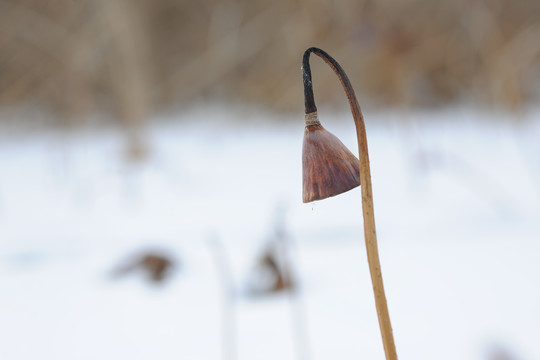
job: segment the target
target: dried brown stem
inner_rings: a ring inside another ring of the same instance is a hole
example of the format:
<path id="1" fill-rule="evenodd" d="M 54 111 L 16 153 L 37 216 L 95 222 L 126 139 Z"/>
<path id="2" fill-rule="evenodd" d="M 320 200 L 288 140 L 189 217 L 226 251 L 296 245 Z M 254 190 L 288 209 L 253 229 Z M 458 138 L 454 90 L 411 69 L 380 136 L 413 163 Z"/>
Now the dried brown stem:
<path id="1" fill-rule="evenodd" d="M 314 53 L 323 59 L 337 75 L 345 91 L 353 116 L 356 128 L 359 153 L 361 190 L 362 194 L 362 205 L 364 225 L 364 234 L 368 261 L 373 288 L 377 312 L 386 358 L 388 360 L 397 360 L 397 356 L 386 298 L 383 284 L 381 268 L 378 251 L 374 214 L 372 189 L 365 122 L 358 102 L 350 81 L 343 69 L 331 56 L 321 49 L 311 47 L 305 51 L 303 61 L 303 69 L 306 109 L 306 113 L 316 111 L 313 95 L 311 76 L 309 65 L 309 54 Z"/>

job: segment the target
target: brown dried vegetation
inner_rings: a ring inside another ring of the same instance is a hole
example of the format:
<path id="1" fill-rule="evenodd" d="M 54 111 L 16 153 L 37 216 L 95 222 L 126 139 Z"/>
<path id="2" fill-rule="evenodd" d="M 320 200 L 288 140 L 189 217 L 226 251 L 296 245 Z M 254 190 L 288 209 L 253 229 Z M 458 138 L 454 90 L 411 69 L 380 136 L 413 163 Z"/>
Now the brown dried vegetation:
<path id="1" fill-rule="evenodd" d="M 344 65 L 362 97 L 383 104 L 400 103 L 430 105 L 463 99 L 484 101 L 516 107 L 528 100 L 537 100 L 540 74 L 540 1 L 534 0 L 512 1 L 455 0 L 353 1 L 328 2 L 319 0 L 280 2 L 268 0 L 193 1 L 179 0 L 134 1 L 126 0 L 0 0 L 0 105 L 38 104 L 70 119 L 98 110 L 108 110 L 127 125 L 136 127 L 153 108 L 207 99 L 250 102 L 281 110 L 297 110 L 303 93 L 297 81 L 298 56 L 307 46 L 316 45 L 327 49 L 339 58 L 350 59 Z M 321 73 L 316 82 L 320 100 L 342 105 L 332 74 Z"/>
<path id="2" fill-rule="evenodd" d="M 113 270 L 112 277 L 119 277 L 137 271 L 142 271 L 147 275 L 148 279 L 156 283 L 159 283 L 165 280 L 170 274 L 171 269 L 175 266 L 175 262 L 168 256 L 164 254 L 150 252 L 141 255 L 127 263 Z"/>

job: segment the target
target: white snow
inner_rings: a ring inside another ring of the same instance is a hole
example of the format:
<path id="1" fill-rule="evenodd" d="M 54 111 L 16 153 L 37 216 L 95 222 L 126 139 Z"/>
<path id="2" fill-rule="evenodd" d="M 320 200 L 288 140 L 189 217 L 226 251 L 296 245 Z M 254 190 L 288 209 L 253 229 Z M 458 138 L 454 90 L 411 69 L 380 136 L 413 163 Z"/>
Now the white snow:
<path id="1" fill-rule="evenodd" d="M 160 118 L 147 131 L 152 154 L 146 163 L 128 164 L 123 157 L 124 136 L 115 128 L 67 134 L 53 131 L 25 134 L 0 129 L 0 360 L 145 359 L 221 359 L 223 291 L 208 239 L 219 238 L 231 265 L 238 296 L 233 311 L 236 359 L 384 359 L 364 248 L 359 189 L 313 204 L 301 204 L 301 149 L 304 116 L 292 120 L 248 111 L 201 108 Z M 518 360 L 540 359 L 540 145 L 540 111 L 532 110 L 520 115 L 461 109 L 437 111 L 394 111 L 365 113 L 372 170 L 376 220 L 383 274 L 399 359 L 492 360 L 487 355 L 493 347 L 507 349 Z M 244 281 L 262 241 L 271 235 L 278 209 L 283 209 L 297 274 L 302 282 L 301 298 L 292 299 L 284 294 L 254 300 L 241 295 Z M 181 263 L 167 283 L 153 286 L 138 275 L 112 280 L 110 271 L 132 253 L 155 247 L 169 251 Z M 321 123 L 356 153 L 354 128 L 348 114 L 321 113 Z"/>

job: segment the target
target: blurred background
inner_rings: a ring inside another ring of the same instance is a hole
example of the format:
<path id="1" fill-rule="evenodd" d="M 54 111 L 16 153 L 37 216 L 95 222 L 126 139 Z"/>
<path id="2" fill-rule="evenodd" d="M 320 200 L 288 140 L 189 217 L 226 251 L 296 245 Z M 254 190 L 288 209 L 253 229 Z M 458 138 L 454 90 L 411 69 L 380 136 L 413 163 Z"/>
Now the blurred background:
<path id="1" fill-rule="evenodd" d="M 364 111 L 368 130 L 381 261 L 400 359 L 540 360 L 537 340 L 540 329 L 539 251 L 540 229 L 540 2 L 535 0 L 273 1 L 0 0 L 0 359 L 151 359 L 272 359 L 383 358 L 363 241 L 359 189 L 317 204 L 301 204 L 301 149 L 303 126 L 303 94 L 300 66 L 304 49 L 319 46 L 337 59 L 348 73 Z M 335 76 L 317 56 L 311 56 L 315 95 L 323 124 L 356 151 L 355 136 L 345 97 Z"/>
<path id="2" fill-rule="evenodd" d="M 209 100 L 251 104 L 282 112 L 295 112 L 303 98 L 298 76 L 299 58 L 306 47 L 316 45 L 329 51 L 342 61 L 351 78 L 357 79 L 356 90 L 364 99 L 380 106 L 402 104 L 430 106 L 461 102 L 517 108 L 528 102 L 538 101 L 538 81 L 540 4 L 535 0 L 461 1 L 347 1 L 338 3 L 310 1 L 279 2 L 271 1 L 202 1 L 197 3 L 171 0 L 141 1 L 52 1 L 21 0 L 1 2 L 1 65 L 0 103 L 4 108 L 32 104 L 58 113 L 59 120 L 70 122 L 96 111 L 108 111 L 121 121 L 129 122 L 165 107 L 178 107 Z M 331 103 L 341 104 L 342 95 L 326 89 L 328 83 L 336 82 L 332 74 L 322 70 L 315 79 L 321 84 L 320 97 Z"/>

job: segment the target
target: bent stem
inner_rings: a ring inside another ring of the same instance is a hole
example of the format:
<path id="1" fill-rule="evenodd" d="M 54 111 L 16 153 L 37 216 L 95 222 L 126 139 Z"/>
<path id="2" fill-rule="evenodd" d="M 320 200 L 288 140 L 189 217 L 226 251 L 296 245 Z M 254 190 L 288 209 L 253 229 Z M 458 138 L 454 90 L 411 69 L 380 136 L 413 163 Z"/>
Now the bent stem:
<path id="1" fill-rule="evenodd" d="M 306 50 L 303 57 L 303 75 L 305 99 L 305 113 L 310 114 L 317 111 L 315 104 L 313 93 L 311 73 L 309 62 L 310 53 L 314 53 L 325 61 L 337 75 L 345 91 L 351 109 L 355 124 L 359 151 L 360 178 L 362 197 L 362 205 L 364 225 L 364 234 L 368 261 L 371 277 L 380 329 L 387 360 L 396 360 L 397 356 L 386 298 L 383 283 L 377 243 L 374 215 L 372 190 L 369 160 L 365 125 L 363 116 L 351 83 L 343 69 L 331 56 L 321 49 L 311 47 Z"/>

